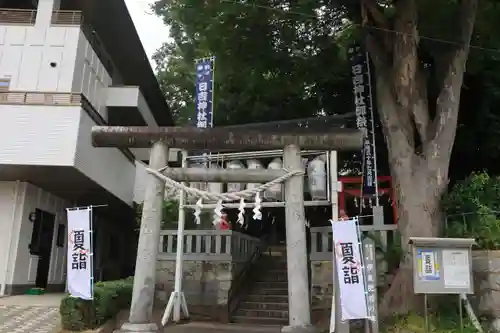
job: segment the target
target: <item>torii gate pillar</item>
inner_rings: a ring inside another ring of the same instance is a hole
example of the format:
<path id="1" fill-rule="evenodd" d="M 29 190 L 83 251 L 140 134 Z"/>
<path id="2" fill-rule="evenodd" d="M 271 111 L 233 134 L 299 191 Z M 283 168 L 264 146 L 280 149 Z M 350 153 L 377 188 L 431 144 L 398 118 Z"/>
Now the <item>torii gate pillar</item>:
<path id="1" fill-rule="evenodd" d="M 311 308 L 309 290 L 306 233 L 305 225 L 304 194 L 304 177 L 301 175 L 291 177 L 285 183 L 285 205 L 286 227 L 286 241 L 288 285 L 289 307 L 289 326 L 282 327 L 282 332 L 304 333 L 309 332 L 316 332 L 316 330 L 311 324 Z M 303 168 L 302 164 L 300 148 L 296 145 L 288 145 L 284 148 L 283 163 L 284 168 L 288 170 L 299 170 Z"/>
<path id="2" fill-rule="evenodd" d="M 156 265 L 160 239 L 160 223 L 162 216 L 162 209 L 165 192 L 165 182 L 148 173 L 141 222 L 140 232 L 137 253 L 132 300 L 128 322 L 124 323 L 120 329 L 122 333 L 143 333 L 158 332 L 159 328 L 152 318 L 153 306 L 153 302 L 155 298 L 156 272 Z M 151 147 L 149 164 L 150 168 L 159 169 L 166 166 L 168 162 L 168 148 L 163 141 L 158 141 Z"/>

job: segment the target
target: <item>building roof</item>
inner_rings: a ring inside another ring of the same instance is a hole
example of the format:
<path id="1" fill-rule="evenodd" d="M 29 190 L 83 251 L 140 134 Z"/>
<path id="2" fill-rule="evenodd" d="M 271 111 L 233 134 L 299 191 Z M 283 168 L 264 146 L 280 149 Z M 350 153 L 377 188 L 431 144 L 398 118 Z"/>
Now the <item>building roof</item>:
<path id="1" fill-rule="evenodd" d="M 72 0 L 72 9 L 83 11 L 84 23 L 91 25 L 96 32 L 112 60 L 115 67 L 120 74 L 125 85 L 133 85 L 140 86 L 143 95 L 147 101 L 157 122 L 161 126 L 171 126 L 174 124 L 171 111 L 160 88 L 127 8 L 124 0 Z"/>

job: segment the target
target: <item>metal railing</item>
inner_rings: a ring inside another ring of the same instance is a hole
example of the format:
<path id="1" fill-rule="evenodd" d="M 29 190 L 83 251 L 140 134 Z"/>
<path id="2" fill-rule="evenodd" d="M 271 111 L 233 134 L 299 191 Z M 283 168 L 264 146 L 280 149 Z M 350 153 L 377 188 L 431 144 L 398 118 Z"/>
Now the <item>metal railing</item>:
<path id="1" fill-rule="evenodd" d="M 81 25 L 83 22 L 83 15 L 81 11 L 63 10 L 57 10 L 59 11 L 55 11 L 52 13 L 51 24 L 54 25 Z"/>
<path id="2" fill-rule="evenodd" d="M 246 262 L 254 253 L 259 243 L 259 239 L 237 232 L 229 230 L 186 230 L 184 234 L 184 260 L 207 261 L 226 261 Z M 160 238 L 159 260 L 175 260 L 177 249 L 177 230 L 162 230 Z"/>
<path id="3" fill-rule="evenodd" d="M 0 92 L 0 104 L 10 104 L 33 105 L 81 105 L 82 101 L 82 95 L 79 93 L 46 92 L 35 92 L 13 91 L 6 92 Z"/>
<path id="4" fill-rule="evenodd" d="M 34 25 L 36 20 L 37 12 L 36 10 L 14 9 L 0 9 L 0 24 L 19 24 Z"/>

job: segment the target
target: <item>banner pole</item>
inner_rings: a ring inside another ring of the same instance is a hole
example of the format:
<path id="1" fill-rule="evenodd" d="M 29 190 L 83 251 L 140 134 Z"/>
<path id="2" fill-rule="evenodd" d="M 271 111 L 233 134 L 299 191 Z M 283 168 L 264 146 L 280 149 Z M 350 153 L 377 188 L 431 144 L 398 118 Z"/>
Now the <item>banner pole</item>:
<path id="1" fill-rule="evenodd" d="M 95 308 L 94 295 L 94 272 L 93 239 L 93 210 L 92 206 L 89 206 L 89 240 L 90 247 L 89 245 L 90 271 L 90 279 L 91 301 L 91 310 L 92 318 L 95 318 L 95 314 L 96 312 Z"/>
<path id="2" fill-rule="evenodd" d="M 375 178 L 374 180 L 375 184 L 376 206 L 379 206 L 379 199 L 378 176 L 377 164 L 376 145 L 375 129 L 374 120 L 373 96 L 372 89 L 371 70 L 369 52 L 365 50 L 366 65 L 367 67 L 368 85 L 370 100 L 371 119 L 370 123 L 371 128 L 373 141 L 371 142 L 373 149 L 372 153 L 373 153 L 374 170 L 374 174 Z"/>
<path id="3" fill-rule="evenodd" d="M 367 275 L 364 257 L 364 249 L 361 236 L 362 236 L 361 231 L 359 225 L 359 221 L 356 217 L 355 221 L 357 233 L 359 252 L 360 250 L 360 263 L 362 272 L 361 273 L 363 276 L 363 281 L 365 293 L 365 302 L 367 311 L 367 315 L 369 315 L 369 309 L 368 294 Z"/>

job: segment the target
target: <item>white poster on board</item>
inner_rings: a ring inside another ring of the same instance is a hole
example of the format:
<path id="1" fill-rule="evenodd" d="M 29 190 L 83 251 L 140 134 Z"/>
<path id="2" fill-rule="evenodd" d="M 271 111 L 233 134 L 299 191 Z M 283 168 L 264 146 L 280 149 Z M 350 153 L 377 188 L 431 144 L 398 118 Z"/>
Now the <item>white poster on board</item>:
<path id="1" fill-rule="evenodd" d="M 362 270 L 362 264 L 357 223 L 357 220 L 338 221 L 332 224 L 335 249 L 335 257 L 340 295 L 340 304 L 342 316 L 342 320 L 361 319 L 368 318 L 367 302 L 364 276 Z"/>
<path id="2" fill-rule="evenodd" d="M 67 281 L 67 288 L 71 296 L 87 300 L 93 299 L 92 276 L 92 270 L 91 231 L 90 227 L 91 223 L 91 208 L 67 210 L 68 225 Z"/>
<path id="3" fill-rule="evenodd" d="M 469 254 L 468 250 L 462 250 L 456 249 L 454 250 L 443 250 L 443 260 L 444 278 L 444 282 L 445 288 L 469 288 L 470 284 L 470 275 L 469 258 Z"/>

